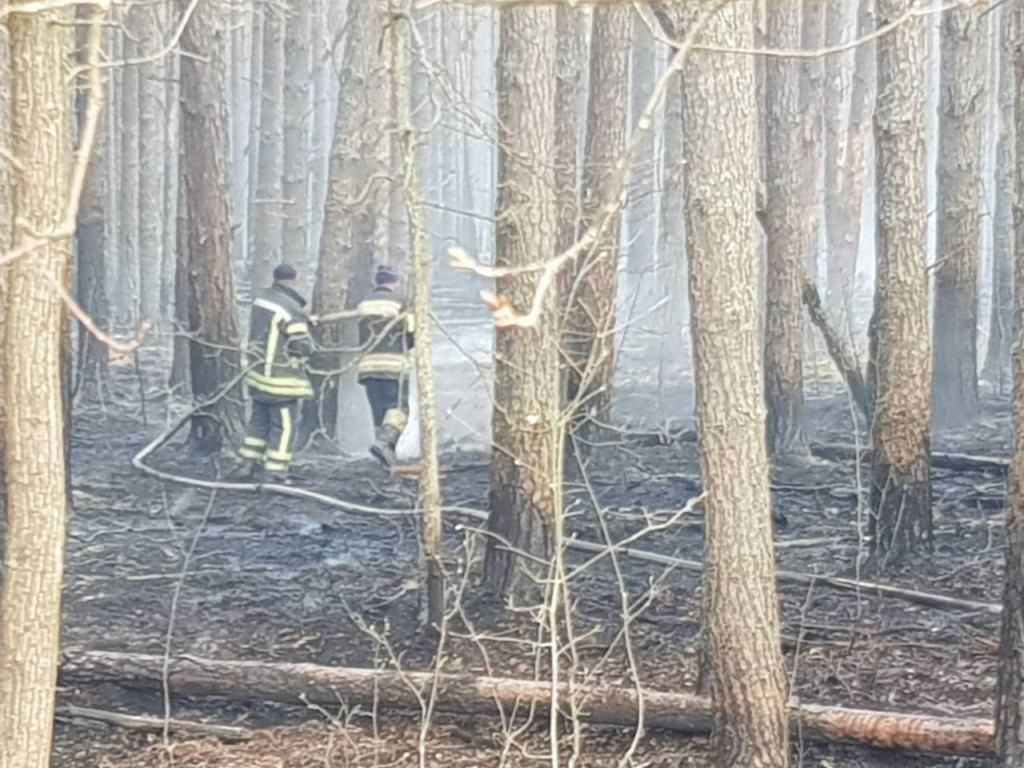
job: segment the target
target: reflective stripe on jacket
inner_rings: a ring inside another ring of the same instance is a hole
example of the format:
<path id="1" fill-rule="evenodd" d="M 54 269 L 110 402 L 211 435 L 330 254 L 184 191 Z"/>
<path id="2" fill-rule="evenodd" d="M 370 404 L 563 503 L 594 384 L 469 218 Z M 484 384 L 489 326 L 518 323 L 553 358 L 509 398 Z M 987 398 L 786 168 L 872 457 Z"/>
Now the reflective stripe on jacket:
<path id="1" fill-rule="evenodd" d="M 408 352 L 414 345 L 414 323 L 406 299 L 402 294 L 379 286 L 358 305 L 359 321 L 359 345 L 365 351 L 357 365 L 357 378 L 361 380 L 368 378 L 384 378 L 393 379 L 408 375 L 412 368 Z"/>
<path id="2" fill-rule="evenodd" d="M 305 300 L 293 290 L 276 283 L 254 301 L 251 314 L 249 338 L 246 350 L 246 366 L 253 365 L 245 380 L 254 397 L 263 394 L 276 399 L 298 399 L 312 396 L 312 388 L 305 372 L 305 363 L 311 351 L 308 321 L 304 310 Z"/>

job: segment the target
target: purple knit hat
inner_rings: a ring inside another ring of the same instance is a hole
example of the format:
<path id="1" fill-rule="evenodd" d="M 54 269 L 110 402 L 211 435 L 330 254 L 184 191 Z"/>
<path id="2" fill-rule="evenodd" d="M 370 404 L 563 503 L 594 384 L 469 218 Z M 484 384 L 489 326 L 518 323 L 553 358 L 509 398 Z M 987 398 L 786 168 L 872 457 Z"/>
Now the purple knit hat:
<path id="1" fill-rule="evenodd" d="M 375 284 L 379 286 L 398 283 L 399 279 L 397 273 L 391 266 L 385 265 L 380 265 L 377 269 L 374 278 Z"/>

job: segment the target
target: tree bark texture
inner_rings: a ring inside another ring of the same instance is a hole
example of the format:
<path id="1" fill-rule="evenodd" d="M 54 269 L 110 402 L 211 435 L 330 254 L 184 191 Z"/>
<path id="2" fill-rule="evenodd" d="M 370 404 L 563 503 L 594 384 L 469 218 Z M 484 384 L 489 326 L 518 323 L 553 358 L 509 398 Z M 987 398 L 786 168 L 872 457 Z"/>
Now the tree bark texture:
<path id="1" fill-rule="evenodd" d="M 7 267 L 4 311 L 3 380 L 6 517 L 0 635 L 0 764 L 7 768 L 47 768 L 49 764 L 60 634 L 62 584 L 67 512 L 63 369 L 66 326 L 62 301 L 48 281 L 69 278 L 71 243 L 68 237 L 53 238 Z M 67 76 L 74 18 L 70 8 L 11 14 L 6 20 L 10 36 L 11 152 L 23 169 L 12 181 L 13 241 L 61 228 L 70 186 L 72 158 L 70 93 Z"/>
<path id="2" fill-rule="evenodd" d="M 851 337 L 856 267 L 861 236 L 861 223 L 868 158 L 875 77 L 876 43 L 868 40 L 854 50 L 852 82 L 847 90 L 842 84 L 844 57 L 831 55 L 825 59 L 827 87 L 824 94 L 826 127 L 825 138 L 825 211 L 826 241 L 828 246 L 826 303 L 841 333 Z M 873 0 L 853 0 L 856 4 L 855 36 L 859 39 L 868 36 L 874 29 Z M 827 46 L 842 44 L 842 3 L 828 3 L 826 11 Z M 849 113 L 845 121 L 842 94 L 849 90 Z"/>
<path id="3" fill-rule="evenodd" d="M 1003 6 L 999 9 L 998 54 L 997 135 L 995 183 L 995 208 L 993 220 L 993 253 L 992 300 L 987 351 L 983 377 L 1002 394 L 1009 376 L 1010 350 L 1014 335 L 1014 235 L 1013 212 L 1016 172 L 1015 61 L 1016 31 L 1014 27 L 1014 8 Z"/>
<path id="4" fill-rule="evenodd" d="M 140 278 L 140 314 L 142 319 L 159 326 L 164 318 L 161 300 L 161 283 L 164 239 L 163 234 L 164 219 L 163 215 L 164 161 L 165 136 L 163 123 L 166 71 L 164 58 L 157 56 L 162 39 L 157 5 L 139 4 L 134 11 L 140 38 L 139 52 L 141 58 L 150 59 L 138 67 L 139 108 L 138 139 L 139 162 L 138 167 L 138 182 L 139 224 L 138 239 Z"/>
<path id="5" fill-rule="evenodd" d="M 167 677 L 172 694 L 227 697 L 231 699 L 336 705 L 339 699 L 355 704 L 419 713 L 422 697 L 429 697 L 436 684 L 437 709 L 445 712 L 502 716 L 515 709 L 546 715 L 551 707 L 552 687 L 550 682 L 474 675 L 450 675 L 425 672 L 326 667 L 311 664 L 216 660 L 172 657 Z M 814 742 L 840 742 L 933 755 L 986 755 L 992 753 L 992 720 L 850 709 L 803 704 L 789 709 L 790 728 L 795 737 Z M 97 651 L 74 651 L 67 653 L 61 668 L 61 684 L 79 686 L 113 683 L 135 690 L 161 690 L 164 661 L 161 656 Z M 694 734 L 707 733 L 713 722 L 711 705 L 706 698 L 689 693 L 643 691 L 643 720 L 645 727 Z M 579 706 L 574 710 L 582 720 L 599 724 L 633 727 L 639 722 L 636 689 L 605 686 L 568 686 L 563 683 L 555 686 L 559 702 L 575 697 Z"/>
<path id="6" fill-rule="evenodd" d="M 615 364 L 615 340 L 617 280 L 622 213 L 618 207 L 610 214 L 605 205 L 614 168 L 625 144 L 629 109 L 628 75 L 631 32 L 631 10 L 624 6 L 620 8 L 596 8 L 593 12 L 590 65 L 590 90 L 583 169 L 581 231 L 596 225 L 601 228 L 601 234 L 594 246 L 568 267 L 569 282 L 567 295 L 568 311 L 561 338 L 569 358 L 566 374 L 566 399 L 572 409 L 571 428 L 581 449 L 595 441 L 611 420 L 612 392 Z"/>
<path id="7" fill-rule="evenodd" d="M 250 243 L 251 265 L 249 276 L 253 295 L 270 284 L 272 271 L 281 262 L 283 213 L 282 198 L 284 122 L 284 8 L 265 5 L 263 9 L 262 46 L 262 76 L 259 94 L 260 104 L 258 160 L 254 188 L 249 200 Z"/>
<path id="8" fill-rule="evenodd" d="M 805 158 L 805 122 L 808 118 L 801 95 L 801 61 L 783 58 L 768 58 L 766 62 L 766 204 L 764 220 L 767 243 L 764 361 L 768 451 L 774 456 L 803 455 L 808 452 L 804 428 L 803 360 L 804 356 L 802 288 L 808 259 L 809 229 L 816 218 L 810 208 L 812 204 L 803 190 L 813 184 Z M 767 7 L 767 36 L 770 47 L 785 49 L 799 48 L 801 43 L 801 0 L 773 0 Z"/>
<path id="9" fill-rule="evenodd" d="M 954 427 L 970 422 L 978 413 L 978 392 L 977 379 L 978 273 L 980 258 L 981 177 L 981 144 L 984 125 L 987 79 L 988 16 L 981 7 L 967 6 L 946 10 L 942 15 L 937 182 L 937 263 L 935 274 L 933 325 L 933 415 L 937 425 Z"/>
<path id="10" fill-rule="evenodd" d="M 109 326 L 109 307 L 105 279 L 105 264 L 107 249 L 105 218 L 108 197 L 106 188 L 109 178 L 106 165 L 108 156 L 108 120 L 104 119 L 106 108 L 101 116 L 81 195 L 78 213 L 75 254 L 76 270 L 75 298 L 100 329 Z M 74 388 L 77 395 L 90 399 L 102 395 L 107 378 L 109 356 L 107 347 L 83 328 L 79 328 L 77 368 Z M 76 94 L 76 113 L 79 135 L 85 121 L 88 102 L 92 95 L 83 87 Z M 89 26 L 80 23 L 77 34 L 80 66 L 86 66 Z M 92 11 L 86 6 L 78 6 L 77 15 L 80 22 L 87 20 Z M 6 143 L 0 137 L 0 146 Z M 0 252 L 5 250 L 0 242 Z"/>
<path id="11" fill-rule="evenodd" d="M 803 148 L 799 163 L 801 175 L 804 181 L 800 188 L 800 206 L 804 213 L 804 264 L 811 278 L 818 282 L 818 256 L 823 194 L 824 141 L 823 136 L 824 61 L 821 57 L 800 60 L 798 64 L 801 113 L 800 132 Z M 815 0 L 803 0 L 800 38 L 801 48 L 810 51 L 821 50 L 825 44 L 825 15 L 828 4 Z M 772 13 L 773 6 L 769 2 L 767 10 Z"/>
<path id="12" fill-rule="evenodd" d="M 705 494 L 704 587 L 704 626 L 713 714 L 712 746 L 716 765 L 725 768 L 786 766 L 786 682 L 780 647 L 778 605 L 775 585 L 768 461 L 765 438 L 765 411 L 757 301 L 757 254 L 754 217 L 757 176 L 757 140 L 753 61 L 750 57 L 693 52 L 683 72 L 684 178 L 686 226 L 702 481 Z M 753 2 L 738 0 L 717 11 L 697 41 L 720 46 L 748 48 L 753 45 Z"/>
<path id="13" fill-rule="evenodd" d="M 489 531 L 484 567 L 486 583 L 498 594 L 533 604 L 539 568 L 545 575 L 561 520 L 561 475 L 558 332 L 555 291 L 544 294 L 540 320 L 535 326 L 496 329 L 494 394 Z M 554 8 L 516 9 L 501 11 L 497 79 L 498 105 L 498 193 L 496 221 L 497 265 L 510 268 L 521 267 L 555 251 L 558 213 L 555 192 L 555 103 L 556 29 Z M 532 271 L 498 278 L 496 290 L 522 312 L 533 303 L 539 275 Z"/>
<path id="14" fill-rule="evenodd" d="M 222 0 L 209 0 L 199 4 L 182 34 L 183 49 L 197 55 L 181 57 L 182 172 L 188 229 L 188 328 L 190 335 L 190 371 L 193 397 L 200 401 L 210 399 L 239 373 L 239 332 L 232 267 L 230 194 L 226 160 L 229 151 L 226 114 L 228 72 L 225 57 L 230 52 L 228 7 Z M 241 432 L 243 412 L 238 387 L 193 419 L 190 440 L 191 448 L 203 452 L 217 451 L 225 438 L 234 442 Z M 189 0 L 179 0 L 179 8 L 184 12 Z"/>
<path id="15" fill-rule="evenodd" d="M 875 115 L 876 199 L 876 286 L 871 345 L 875 390 L 872 429 L 871 544 L 882 567 L 923 543 L 930 545 L 932 532 L 929 439 L 931 361 L 928 322 L 928 285 L 926 269 L 927 219 L 925 185 L 924 105 L 925 101 L 924 22 L 916 19 L 897 28 L 877 41 L 878 94 Z M 878 0 L 879 26 L 887 24 L 914 7 L 913 0 Z"/>
<path id="16" fill-rule="evenodd" d="M 1013 451 L 1009 469 L 1005 515 L 1006 556 L 1001 634 L 996 703 L 996 745 L 1001 767 L 1008 768 L 1024 764 L 1024 292 L 1019 287 L 1024 284 L 1024 251 L 1017 250 L 1014 264 L 1016 284 L 1014 306 L 1016 327 L 1012 360 L 1013 388 L 1012 410 L 1013 420 Z M 1003 62 L 1014 67 L 1016 99 L 1024 98 L 1024 46 L 1016 35 L 1012 61 L 1008 59 Z M 1014 227 L 1019 243 L 1024 227 L 1024 174 L 1018 173 L 1015 185 L 1016 197 L 1013 211 Z M 1024 30 L 1024 5 L 1006 6 L 1011 12 L 1003 19 L 1010 20 L 1016 31 Z M 1017 158 L 1024 157 L 1024 131 L 1017 125 L 1015 141 Z"/>
<path id="17" fill-rule="evenodd" d="M 284 54 L 285 55 L 283 180 L 282 191 L 284 201 L 282 243 L 283 259 L 301 271 L 308 265 L 309 203 L 309 128 L 312 116 L 310 84 L 312 80 L 310 50 L 312 15 L 311 0 L 305 2 L 293 3 L 287 11 Z"/>
<path id="18" fill-rule="evenodd" d="M 231 181 L 232 209 L 235 219 L 233 237 L 233 256 L 236 267 L 236 275 L 246 272 L 237 268 L 248 263 L 248 245 L 249 231 L 248 206 L 250 183 L 251 156 L 259 153 L 253 151 L 259 137 L 253 137 L 252 111 L 251 98 L 255 92 L 251 82 L 256 6 L 252 4 L 233 3 L 231 9 L 232 20 L 230 80 L 231 105 L 229 111 L 231 155 Z"/>
<path id="19" fill-rule="evenodd" d="M 346 36 L 339 87 L 339 102 L 329 164 L 328 181 L 316 281 L 312 299 L 313 313 L 321 315 L 342 310 L 362 298 L 350 295 L 350 279 L 356 265 L 362 264 L 364 272 L 387 246 L 375 239 L 376 222 L 387 209 L 389 162 L 389 134 L 381 129 L 387 119 L 390 101 L 386 94 L 390 80 L 386 63 L 377 56 L 377 43 L 384 33 L 387 16 L 387 0 L 370 0 L 347 5 Z M 315 395 L 303 405 L 303 438 L 319 432 L 332 439 L 337 436 L 339 372 L 342 366 L 341 354 L 325 351 L 312 357 L 312 369 L 321 372 L 312 376 Z M 354 341 L 354 336 L 340 324 L 334 323 L 321 326 L 316 339 L 322 348 L 332 350 Z"/>
<path id="20" fill-rule="evenodd" d="M 561 252 L 570 247 L 576 240 L 579 229 L 580 205 L 580 147 L 581 123 L 579 106 L 579 92 L 585 87 L 587 59 L 587 29 L 584 23 L 585 15 L 561 4 L 556 9 L 557 40 L 556 103 L 556 180 L 558 192 L 558 224 L 556 250 Z M 560 275 L 563 293 L 568 291 L 571 282 L 567 274 Z"/>
<path id="21" fill-rule="evenodd" d="M 0 147 L 10 148 L 11 92 L 9 35 L 5 24 L 0 23 Z M 7 253 L 12 244 L 13 204 L 11 197 L 13 192 L 11 170 L 7 162 L 0 159 L 0 254 Z M 4 468 L 4 405 L 0 397 L 0 490 L 3 486 Z M 6 274 L 5 267 L 0 266 L 0 307 L 5 306 L 5 298 Z M 0 309 L 0 338 L 4 338 L 4 312 Z M 0 391 L 3 391 L 3 366 L 0 366 Z M 0 558 L 3 554 L 2 536 L 0 537 Z"/>
<path id="22" fill-rule="evenodd" d="M 117 318 L 121 325 L 134 328 L 139 322 L 140 292 L 139 215 L 140 145 L 139 136 L 140 76 L 138 64 L 124 67 L 121 77 L 121 111 L 117 122 L 119 139 L 120 175 L 118 180 L 119 216 L 117 249 L 119 265 L 119 280 L 114 299 L 118 309 Z M 137 6 L 127 6 L 124 11 L 123 54 L 128 61 L 139 58 L 138 18 L 144 9 Z"/>
<path id="23" fill-rule="evenodd" d="M 163 222 L 163 257 L 161 267 L 161 307 L 167 325 L 174 329 L 176 341 L 179 330 L 175 308 L 177 264 L 179 259 L 177 218 L 178 214 L 179 162 L 181 149 L 179 139 L 180 129 L 179 88 L 179 57 L 175 52 L 167 56 L 163 115 L 164 125 L 164 185 L 162 190 Z"/>

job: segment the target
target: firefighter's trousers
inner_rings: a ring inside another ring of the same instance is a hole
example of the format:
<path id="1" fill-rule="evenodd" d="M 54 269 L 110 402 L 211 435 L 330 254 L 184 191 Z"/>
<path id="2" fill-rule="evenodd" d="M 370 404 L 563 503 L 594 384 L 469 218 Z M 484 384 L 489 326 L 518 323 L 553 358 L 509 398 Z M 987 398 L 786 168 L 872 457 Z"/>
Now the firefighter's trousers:
<path id="1" fill-rule="evenodd" d="M 263 402 L 254 398 L 252 402 L 252 410 L 243 444 L 239 450 L 239 455 L 244 459 L 262 463 L 267 472 L 276 475 L 286 475 L 292 459 L 292 448 L 295 436 L 298 413 L 298 400 L 284 400 L 277 402 Z"/>
<path id="2" fill-rule="evenodd" d="M 403 376 L 399 378 L 363 377 L 361 383 L 365 387 L 371 410 L 376 439 L 394 448 L 408 421 L 409 401 L 408 377 Z"/>

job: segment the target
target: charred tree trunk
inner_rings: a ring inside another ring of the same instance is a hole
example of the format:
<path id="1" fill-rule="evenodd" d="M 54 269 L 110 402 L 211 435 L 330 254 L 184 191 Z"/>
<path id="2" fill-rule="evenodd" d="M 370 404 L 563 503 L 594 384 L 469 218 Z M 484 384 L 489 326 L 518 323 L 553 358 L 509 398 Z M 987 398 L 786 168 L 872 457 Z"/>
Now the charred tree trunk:
<path id="1" fill-rule="evenodd" d="M 1024 763 L 1024 289 L 1024 250 L 1017 249 L 1015 261 L 1015 289 L 1014 306 L 1016 326 L 1012 359 L 1013 379 L 1013 453 L 1009 471 L 1006 510 L 1006 557 L 996 709 L 996 746 L 1002 768 L 1011 768 Z M 1015 182 L 1016 197 L 1013 212 L 1014 229 L 1018 244 L 1024 241 L 1024 174 L 1018 173 Z M 1003 63 L 1014 68 L 1016 98 L 1019 105 L 1024 97 L 1024 47 L 1017 40 L 1012 59 L 1004 59 Z M 1024 4 L 1008 8 L 1004 21 L 1010 21 L 1016 31 L 1024 30 Z M 1018 123 L 1015 138 L 1016 157 L 1024 158 L 1024 131 Z M 1018 119 L 1023 113 L 1018 109 Z"/>
<path id="2" fill-rule="evenodd" d="M 561 484 L 558 345 L 555 292 L 544 294 L 540 321 L 535 326 L 496 329 L 494 396 L 489 531 L 484 567 L 486 583 L 500 596 L 532 604 L 536 597 L 538 569 L 546 573 L 551 557 L 561 521 Z M 556 27 L 554 8 L 514 8 L 501 11 L 497 77 L 498 107 L 498 191 L 496 237 L 498 267 L 518 268 L 534 261 L 538 254 L 553 254 L 556 242 L 558 212 L 555 197 L 555 107 Z M 538 275 L 531 271 L 498 278 L 497 291 L 518 308 L 530 307 L 537 289 Z"/>
<path id="3" fill-rule="evenodd" d="M 94 145 L 86 175 L 78 212 L 75 255 L 76 269 L 76 299 L 99 328 L 106 328 L 109 323 L 109 310 L 104 267 L 107 250 L 105 227 L 105 213 L 107 206 L 107 140 L 108 122 L 101 113 Z M 102 396 L 107 379 L 109 357 L 107 348 L 83 327 L 79 329 L 77 367 L 74 388 L 76 394 L 87 399 Z M 85 122 L 87 105 L 93 96 L 88 90 L 79 90 L 76 96 L 76 113 L 79 135 Z M 85 59 L 88 49 L 86 27 L 81 26 L 78 33 L 80 57 Z M 77 16 L 87 18 L 88 13 L 83 13 L 81 5 Z M 0 241 L 0 253 L 5 249 Z M 0 136 L 0 146 L 5 143 Z"/>
<path id="4" fill-rule="evenodd" d="M 263 8 L 262 48 L 262 80 L 259 95 L 260 107 L 258 160 L 254 192 L 249 201 L 251 269 L 249 275 L 253 295 L 270 284 L 272 271 L 281 261 L 282 235 L 283 123 L 284 71 L 284 10 L 266 4 Z"/>
<path id="5" fill-rule="evenodd" d="M 993 221 L 993 254 L 992 301 L 987 352 L 983 376 L 1002 395 L 1009 375 L 1010 350 L 1014 334 L 1014 279 L 1013 275 L 1015 232 L 1013 221 L 1014 187 L 1017 172 L 1015 144 L 1016 121 L 1014 100 L 1016 87 L 1014 61 L 1017 32 L 1014 28 L 1014 9 L 1004 5 L 999 12 L 999 26 L 997 126 L 998 136 L 996 151 L 995 194 L 996 200 Z"/>
<path id="6" fill-rule="evenodd" d="M 161 39 L 157 5 L 138 5 L 135 11 L 141 43 L 139 50 L 142 58 L 151 59 L 140 65 L 138 73 L 139 93 L 138 150 L 139 151 L 138 180 L 139 223 L 138 242 L 140 274 L 140 313 L 142 319 L 159 326 L 164 318 L 161 302 L 161 281 L 163 258 L 163 228 L 164 148 L 163 101 L 165 94 L 165 65 L 157 50 Z"/>
<path id="7" fill-rule="evenodd" d="M 830 309 L 840 332 L 848 336 L 852 335 L 853 303 L 856 269 L 861 233 L 862 206 L 867 172 L 875 73 L 876 42 L 868 41 L 857 46 L 854 55 L 848 119 L 844 124 L 841 95 L 844 90 L 841 86 L 843 58 L 829 55 L 825 61 L 827 86 L 824 97 L 826 122 L 825 147 L 825 220 L 828 251 L 826 304 Z M 859 40 L 874 31 L 873 0 L 856 0 L 857 20 L 854 34 Z M 842 43 L 842 8 L 840 3 L 827 3 L 827 45 L 832 46 Z"/>
<path id="8" fill-rule="evenodd" d="M 309 126 L 312 115 L 310 87 L 312 76 L 310 53 L 312 10 L 307 3 L 294 3 L 289 10 L 286 23 L 285 46 L 283 187 L 283 258 L 303 272 L 308 264 L 309 181 Z"/>
<path id="9" fill-rule="evenodd" d="M 140 163 L 139 140 L 139 96 L 140 78 L 138 65 L 125 66 L 121 78 L 121 113 L 117 124 L 121 165 L 118 183 L 119 215 L 117 251 L 119 264 L 119 289 L 114 297 L 118 311 L 118 322 L 133 328 L 139 321 L 140 277 L 141 273 L 139 253 L 139 195 Z M 136 6 L 127 6 L 124 12 L 123 55 L 128 61 L 139 58 L 138 17 L 144 10 Z"/>
<path id="10" fill-rule="evenodd" d="M 809 240 L 808 230 L 811 213 L 803 188 L 812 184 L 806 173 L 804 130 L 805 114 L 801 98 L 800 61 L 771 57 L 766 62 L 766 206 L 764 219 L 767 242 L 764 362 L 768 450 L 772 456 L 806 455 L 808 451 L 804 427 L 803 361 L 804 355 L 802 292 Z M 767 9 L 767 38 L 773 48 L 798 49 L 801 39 L 801 0 L 772 0 Z"/>
<path id="11" fill-rule="evenodd" d="M 987 57 L 987 16 L 977 6 L 948 9 L 942 15 L 940 114 L 937 158 L 937 237 L 933 323 L 933 418 L 939 426 L 957 426 L 970 422 L 978 412 L 977 360 L 978 272 L 980 259 L 981 165 L 980 151 L 984 121 Z"/>
<path id="12" fill-rule="evenodd" d="M 684 175 L 685 213 L 695 363 L 701 470 L 705 492 L 704 589 L 704 624 L 713 718 L 712 745 L 716 765 L 731 768 L 746 766 L 780 767 L 787 765 L 786 682 L 779 637 L 780 629 L 774 569 L 768 459 L 765 438 L 765 412 L 757 302 L 757 253 L 753 222 L 757 177 L 757 141 L 753 59 L 746 56 L 693 52 L 683 72 Z M 750 48 L 753 43 L 753 2 L 737 0 L 714 13 L 701 37 L 704 42 L 729 48 Z M 712 10 L 717 4 L 709 0 L 702 7 Z"/>
<path id="13" fill-rule="evenodd" d="M 387 179 L 389 172 L 389 134 L 382 130 L 389 108 L 387 67 L 377 57 L 377 43 L 384 34 L 388 0 L 348 3 L 346 24 L 348 28 L 340 78 L 339 104 L 331 153 L 318 268 L 312 300 L 312 313 L 322 315 L 346 309 L 361 297 L 350 295 L 350 279 L 355 268 L 361 266 L 362 273 L 356 277 L 366 281 L 375 256 L 385 245 L 374 240 L 376 219 L 386 209 Z M 315 396 L 303 403 L 303 443 L 316 433 L 333 440 L 337 436 L 339 377 L 343 359 L 338 349 L 355 338 L 339 323 L 323 325 L 318 332 L 318 343 L 325 351 L 315 355 L 310 363 Z"/>
<path id="14" fill-rule="evenodd" d="M 618 265 L 622 214 L 618 207 L 610 216 L 605 208 L 609 182 L 625 141 L 629 111 L 628 75 L 631 32 L 631 14 L 628 8 L 594 8 L 593 15 L 589 80 L 590 88 L 583 169 L 581 230 L 586 231 L 592 226 L 601 227 L 601 238 L 569 268 L 568 313 L 561 337 L 569 358 L 565 383 L 575 447 L 585 454 L 611 420 Z"/>
<path id="15" fill-rule="evenodd" d="M 188 328 L 190 335 L 190 372 L 193 397 L 201 402 L 211 399 L 239 374 L 239 336 L 232 267 L 230 195 L 226 162 L 229 149 L 227 133 L 227 62 L 230 30 L 227 5 L 221 0 L 207 0 L 196 8 L 181 37 L 184 49 L 197 55 L 181 57 L 182 175 L 187 221 Z M 197 415 L 191 423 L 190 446 L 201 453 L 219 450 L 225 438 L 233 440 L 241 433 L 243 412 L 238 386 Z M 183 13 L 189 5 L 188 0 L 178 0 Z"/>
<path id="16" fill-rule="evenodd" d="M 49 282 L 69 280 L 71 238 L 58 235 L 7 266 L 4 311 L 3 378 L 6 519 L 0 616 L 0 764 L 7 768 L 45 768 L 49 767 L 61 622 L 60 617 L 67 513 L 65 395 L 65 320 L 62 300 Z M 12 213 L 14 242 L 61 229 L 69 195 L 72 160 L 70 95 L 67 78 L 74 18 L 70 8 L 10 14 L 5 20 L 10 34 L 11 155 L 19 160 L 20 173 L 13 175 Z M 101 25 L 97 22 L 89 40 L 99 46 Z"/>
<path id="17" fill-rule="evenodd" d="M 878 95 L 875 116 L 876 196 L 877 201 L 875 310 L 872 320 L 872 366 L 875 388 L 872 430 L 871 543 L 880 566 L 900 560 L 907 552 L 931 542 L 932 524 L 929 449 L 930 392 L 923 383 L 931 380 L 928 317 L 928 286 L 926 268 L 926 221 L 924 129 L 925 78 L 924 61 L 924 23 L 917 20 L 901 25 L 877 42 Z M 878 0 L 879 26 L 894 21 L 914 6 L 914 0 Z"/>

